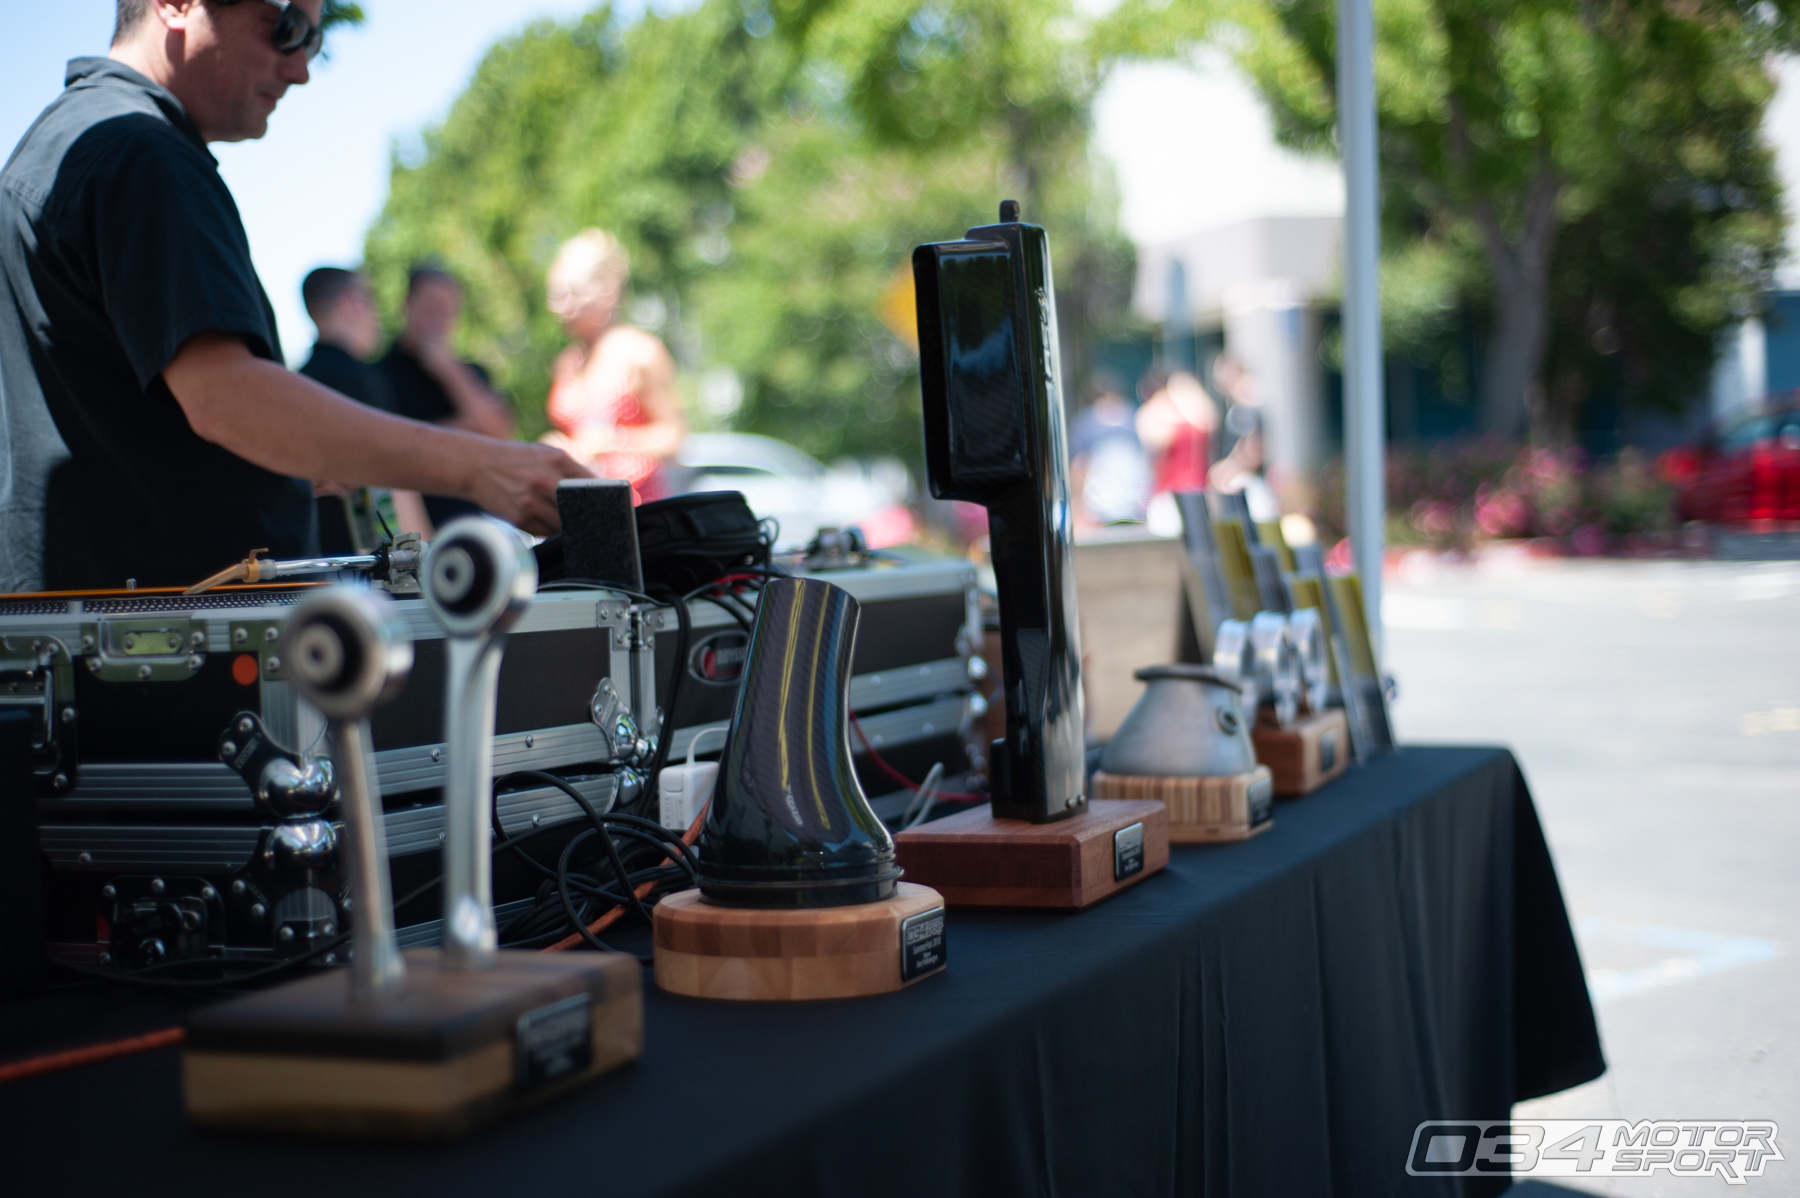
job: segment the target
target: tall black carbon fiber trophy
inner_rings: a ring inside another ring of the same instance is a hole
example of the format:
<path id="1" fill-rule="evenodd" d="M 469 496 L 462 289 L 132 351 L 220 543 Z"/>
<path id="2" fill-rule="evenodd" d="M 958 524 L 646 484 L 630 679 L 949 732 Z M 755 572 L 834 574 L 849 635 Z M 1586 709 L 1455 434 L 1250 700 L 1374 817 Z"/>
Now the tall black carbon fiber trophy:
<path id="1" fill-rule="evenodd" d="M 943 891 L 950 902 L 974 905 L 1083 907 L 1157 869 L 1166 858 L 1166 830 L 1158 850 L 1155 822 L 1137 811 L 1160 804 L 1111 802 L 1104 816 L 1092 809 L 1086 789 L 1084 722 L 1061 366 L 1050 252 L 1045 229 L 1020 222 L 1017 202 L 1004 201 L 998 224 L 970 229 L 962 240 L 918 246 L 913 256 L 921 366 L 925 454 L 933 496 L 985 505 L 1000 610 L 1006 735 L 990 753 L 991 805 L 897 837 L 902 862 L 911 877 Z M 1070 839 L 1083 841 L 1072 867 L 1007 874 L 994 854 L 1061 862 L 1058 851 L 1025 850 L 1027 842 Z M 1115 851 L 1100 855 L 1114 866 L 1100 877 L 1082 838 L 1115 836 Z M 1070 826 L 1024 834 L 1023 828 L 1064 823 Z"/>
<path id="2" fill-rule="evenodd" d="M 922 245 L 913 254 L 921 361 L 925 452 L 932 495 L 986 506 L 1002 628 L 1006 734 L 990 757 L 994 815 L 1044 823 L 1086 811 L 1084 721 L 1059 348 L 1049 248 L 1044 229 L 1019 222 L 1016 202 L 1001 205 L 1001 224 L 971 229 L 962 241 Z"/>

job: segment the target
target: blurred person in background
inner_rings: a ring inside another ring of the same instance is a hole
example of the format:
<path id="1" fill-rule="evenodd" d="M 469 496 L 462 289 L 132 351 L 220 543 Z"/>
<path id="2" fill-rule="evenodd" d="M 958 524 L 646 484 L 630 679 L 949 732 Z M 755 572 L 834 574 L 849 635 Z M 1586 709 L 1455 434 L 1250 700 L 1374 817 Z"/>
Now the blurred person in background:
<path id="1" fill-rule="evenodd" d="M 1152 532 L 1170 536 L 1180 531 L 1179 516 L 1173 501 L 1173 493 L 1204 490 L 1211 465 L 1211 437 L 1219 422 L 1218 408 L 1197 377 L 1185 371 L 1170 373 L 1156 368 L 1144 376 L 1138 387 L 1142 402 L 1135 419 L 1136 434 L 1153 465 L 1152 495 L 1145 515 Z"/>
<path id="2" fill-rule="evenodd" d="M 385 374 L 371 362 L 382 340 L 379 313 L 366 280 L 359 272 L 333 267 L 319 267 L 308 274 L 302 282 L 302 301 L 317 330 L 316 344 L 298 372 L 372 408 L 392 412 L 395 407 Z M 370 511 L 380 498 L 368 488 L 352 488 L 316 480 L 313 485 L 318 508 L 320 552 L 327 555 L 357 553 L 369 548 L 368 538 L 355 531 L 358 507 Z M 417 492 L 392 491 L 392 505 L 401 530 L 430 534 L 432 526 Z"/>
<path id="3" fill-rule="evenodd" d="M 1077 529 L 1143 520 L 1152 481 L 1149 466 L 1135 427 L 1136 411 L 1114 379 L 1098 374 L 1090 384 L 1088 401 L 1070 428 L 1070 486 Z"/>
<path id="4" fill-rule="evenodd" d="M 1265 419 L 1255 387 L 1255 380 L 1237 359 L 1229 354 L 1222 354 L 1213 362 L 1214 383 L 1229 401 L 1222 426 L 1229 448 L 1223 457 L 1210 468 L 1209 479 L 1214 489 L 1226 493 L 1244 492 L 1253 519 L 1266 522 L 1280 519 L 1279 502 L 1265 475 Z"/>
<path id="5" fill-rule="evenodd" d="M 603 476 L 630 481 L 637 501 L 655 500 L 671 493 L 670 464 L 687 433 L 672 358 L 659 337 L 616 320 L 629 280 L 628 252 L 609 233 L 589 227 L 562 244 L 547 275 L 547 308 L 560 320 L 572 341 L 556 358 L 546 412 L 555 430 L 542 438 Z"/>
<path id="6" fill-rule="evenodd" d="M 462 316 L 464 289 L 455 277 L 437 266 L 421 265 L 410 271 L 401 332 L 379 365 L 389 387 L 393 414 L 504 440 L 514 436 L 515 422 L 508 403 L 493 391 L 485 369 L 459 356 L 452 341 Z M 481 508 L 460 498 L 427 494 L 423 505 L 431 526 L 419 530 L 429 538 L 435 527 L 462 515 L 480 512 Z"/>

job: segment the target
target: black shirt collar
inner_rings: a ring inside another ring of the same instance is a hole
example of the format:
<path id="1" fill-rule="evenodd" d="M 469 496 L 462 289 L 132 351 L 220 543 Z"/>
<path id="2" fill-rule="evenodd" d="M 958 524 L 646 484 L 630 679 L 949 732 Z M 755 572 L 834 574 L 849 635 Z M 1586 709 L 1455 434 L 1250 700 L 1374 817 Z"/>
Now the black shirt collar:
<path id="1" fill-rule="evenodd" d="M 65 77 L 65 88 L 107 86 L 121 86 L 141 91 L 155 103 L 174 127 L 189 137 L 198 148 L 216 163 L 199 131 L 188 116 L 183 105 L 170 91 L 120 62 L 106 57 L 86 56 L 69 60 Z"/>

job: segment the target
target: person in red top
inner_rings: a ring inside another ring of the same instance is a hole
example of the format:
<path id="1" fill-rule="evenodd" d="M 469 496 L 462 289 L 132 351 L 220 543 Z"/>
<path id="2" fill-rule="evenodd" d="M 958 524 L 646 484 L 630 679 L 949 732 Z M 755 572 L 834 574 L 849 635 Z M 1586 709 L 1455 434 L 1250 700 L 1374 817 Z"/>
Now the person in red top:
<path id="1" fill-rule="evenodd" d="M 1206 486 L 1211 460 L 1211 436 L 1218 423 L 1218 409 L 1194 374 L 1179 372 L 1165 376 L 1147 376 L 1144 401 L 1136 415 L 1136 429 L 1141 444 L 1154 463 L 1153 495 L 1202 490 Z"/>
<path id="2" fill-rule="evenodd" d="M 630 276 L 626 250 L 609 234 L 590 227 L 561 246 L 547 277 L 547 304 L 573 340 L 556 359 L 546 412 L 555 430 L 542 438 L 603 476 L 630 481 L 637 502 L 661 498 L 670 492 L 665 463 L 675 455 L 686 432 L 672 358 L 659 337 L 614 319 Z"/>

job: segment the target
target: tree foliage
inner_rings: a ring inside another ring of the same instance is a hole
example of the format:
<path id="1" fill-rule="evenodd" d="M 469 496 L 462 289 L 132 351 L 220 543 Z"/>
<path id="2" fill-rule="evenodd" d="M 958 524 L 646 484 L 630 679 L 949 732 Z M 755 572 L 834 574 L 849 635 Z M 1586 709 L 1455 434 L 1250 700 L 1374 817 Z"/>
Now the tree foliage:
<path id="1" fill-rule="evenodd" d="M 1482 383 L 1484 424 L 1491 431 L 1516 432 L 1529 415 L 1535 437 L 1566 440 L 1580 404 L 1599 390 L 1621 387 L 1630 402 L 1674 408 L 1701 390 L 1719 330 L 1753 312 L 1780 252 L 1785 221 L 1771 154 L 1758 132 L 1774 87 L 1767 56 L 1800 40 L 1800 0 L 1379 0 L 1375 56 L 1385 236 L 1392 249 L 1383 305 L 1397 307 L 1396 332 L 1425 341 L 1446 329 L 1429 315 L 1472 304 L 1492 321 Z M 1205 40 L 1229 45 L 1269 103 L 1281 141 L 1307 151 L 1335 153 L 1335 0 L 1172 0 L 1127 0 L 1103 34 L 1113 52 L 1164 53 Z"/>
<path id="2" fill-rule="evenodd" d="M 916 360 L 903 337 L 879 315 L 906 277 L 912 246 L 992 221 L 997 199 L 1022 189 L 1015 127 L 953 97 L 948 76 L 1010 78 L 991 58 L 1020 50 L 948 20 L 915 68 L 893 61 L 945 96 L 920 127 L 897 122 L 873 97 L 906 84 L 867 67 L 864 48 L 905 41 L 904 36 L 862 42 L 841 10 L 778 14 L 721 0 L 626 24 L 604 6 L 572 24 L 541 23 L 493 48 L 442 126 L 428 132 L 415 159 L 395 158 L 389 202 L 366 242 L 367 264 L 387 311 L 396 309 L 409 264 L 438 259 L 469 283 L 464 349 L 491 366 L 530 434 L 542 430 L 550 364 L 565 338 L 543 306 L 544 272 L 560 240 L 591 224 L 616 233 L 632 254 L 632 318 L 671 342 L 696 422 L 775 434 L 818 455 L 911 451 L 918 439 Z M 1084 151 L 1084 117 L 1035 124 L 1033 212 L 1052 229 L 1064 301 L 1077 334 L 1122 309 L 1131 256 Z"/>

